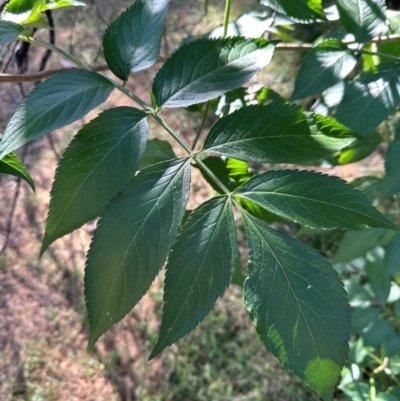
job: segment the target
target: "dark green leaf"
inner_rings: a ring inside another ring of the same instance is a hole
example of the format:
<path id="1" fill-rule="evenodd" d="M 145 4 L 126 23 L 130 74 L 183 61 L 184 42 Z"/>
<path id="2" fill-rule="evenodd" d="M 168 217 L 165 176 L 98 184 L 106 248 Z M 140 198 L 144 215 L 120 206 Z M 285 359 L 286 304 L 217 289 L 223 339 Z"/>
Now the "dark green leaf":
<path id="1" fill-rule="evenodd" d="M 345 233 L 342 238 L 338 248 L 335 254 L 332 259 L 332 263 L 339 263 L 348 262 L 359 257 L 364 256 L 366 252 L 375 247 L 378 242 L 385 234 L 387 230 L 385 229 L 378 228 L 374 229 L 367 230 L 362 233 L 355 231 L 350 231 Z"/>
<path id="2" fill-rule="evenodd" d="M 374 301 L 374 297 L 370 293 L 370 292 L 366 290 L 364 286 L 359 283 L 359 275 L 353 275 L 348 279 L 344 281 L 345 287 L 348 294 L 350 306 L 354 307 L 367 308 L 371 306 L 372 302 Z"/>
<path id="3" fill-rule="evenodd" d="M 131 180 L 121 193 L 115 196 L 105 210 L 96 231 L 89 251 L 85 273 L 85 293 L 90 329 L 88 350 L 92 347 L 99 337 L 129 312 L 146 292 L 165 262 L 177 235 L 179 225 L 184 214 L 189 192 L 190 178 L 190 165 L 186 160 L 175 160 L 157 164 L 142 171 Z"/>
<path id="4" fill-rule="evenodd" d="M 313 49 L 307 53 L 302 62 L 300 69 L 296 78 L 294 92 L 292 96 L 292 100 L 301 99 L 305 97 L 318 94 L 340 82 L 353 70 L 357 62 L 356 58 L 341 41 L 334 39 L 329 39 L 319 44 Z"/>
<path id="5" fill-rule="evenodd" d="M 267 172 L 253 177 L 236 190 L 235 196 L 248 199 L 275 214 L 313 228 L 322 228 L 326 229 L 343 228 L 356 230 L 368 227 L 384 227 L 396 230 L 397 228 L 374 208 L 363 194 L 355 189 L 340 178 L 310 171 L 284 170 L 276 170 Z"/>
<path id="6" fill-rule="evenodd" d="M 141 170 L 153 164 L 165 161 L 176 158 L 176 156 L 171 146 L 168 142 L 161 140 L 157 139 L 153 139 L 149 141 L 148 140 L 145 151 L 141 160 L 140 167 L 139 169 Z"/>
<path id="7" fill-rule="evenodd" d="M 292 371 L 327 400 L 333 400 L 333 390 L 343 365 L 347 358 L 350 329 L 350 312 L 345 291 L 337 273 L 325 259 L 310 247 L 290 237 L 271 229 L 267 225 L 243 212 L 245 228 L 249 246 L 248 276 L 244 285 L 245 301 L 257 331 L 266 348 L 276 356 L 288 369 Z"/>
<path id="8" fill-rule="evenodd" d="M 385 256 L 384 264 L 386 269 L 389 273 L 393 279 L 400 283 L 400 234 L 396 234 L 388 245 Z"/>
<path id="9" fill-rule="evenodd" d="M 81 70 L 62 72 L 42 82 L 31 92 L 21 104 L 9 122 L 0 145 L 0 159 L 21 146 L 53 130 L 74 122 L 105 101 L 114 87 L 109 80 L 94 72 Z"/>
<path id="10" fill-rule="evenodd" d="M 161 40 L 165 17 L 168 9 L 169 0 L 136 0 L 134 4 L 118 17 L 114 22 L 109 25 L 105 33 L 103 41 L 104 55 L 107 63 L 113 73 L 122 80 L 126 81 L 130 73 L 147 68 L 154 64 L 159 56 Z"/>
<path id="11" fill-rule="evenodd" d="M 359 190 L 363 192 L 368 199 L 372 202 L 378 197 L 378 194 L 380 194 L 383 180 L 381 178 L 374 176 L 365 176 L 354 179 L 350 184 Z"/>
<path id="12" fill-rule="evenodd" d="M 0 21 L 0 44 L 4 44 L 4 43 L 12 41 L 17 38 L 24 28 L 20 25 L 9 21 Z"/>
<path id="13" fill-rule="evenodd" d="M 241 198 L 237 197 L 236 200 L 241 206 L 253 216 L 263 221 L 268 222 L 281 222 L 288 223 L 288 220 L 269 211 L 261 207 L 257 204 L 245 198 Z"/>
<path id="14" fill-rule="evenodd" d="M 347 31 L 353 34 L 358 42 L 365 42 L 382 33 L 386 33 L 387 29 L 385 11 L 386 9 L 384 0 L 335 0 L 340 16 L 340 20 Z"/>
<path id="15" fill-rule="evenodd" d="M 247 39 L 240 37 L 232 38 L 210 39 L 200 39 L 189 43 L 179 48 L 164 64 L 155 77 L 153 84 L 153 90 L 158 106 L 173 107 L 183 107 L 207 101 L 219 96 L 224 93 L 242 86 L 257 72 L 270 63 L 275 45 L 262 39 Z"/>
<path id="16" fill-rule="evenodd" d="M 357 79 L 345 85 L 345 90 L 343 99 L 337 109 L 336 118 L 342 123 L 358 134 L 365 136 L 369 134 L 385 119 L 394 112 L 400 101 L 400 65 L 393 63 L 385 63 L 377 66 L 376 70 L 363 72 L 359 75 Z"/>
<path id="17" fill-rule="evenodd" d="M 390 197 L 400 192 L 400 160 L 399 156 L 400 152 L 400 136 L 390 143 L 385 156 L 385 165 L 386 175 L 383 181 L 382 186 L 382 191 L 381 200 L 385 200 Z"/>
<path id="18" fill-rule="evenodd" d="M 230 202 L 228 197 L 216 197 L 204 203 L 191 213 L 187 221 L 182 228 L 169 258 L 166 269 L 163 316 L 159 339 L 149 358 L 155 357 L 166 347 L 172 344 L 196 327 L 210 311 L 218 297 L 222 295 L 230 282 L 235 268 L 237 255 L 236 230 Z"/>
<path id="19" fill-rule="evenodd" d="M 12 153 L 10 153 L 3 158 L 0 162 L 0 174 L 7 174 L 22 178 L 30 185 L 33 191 L 35 191 L 35 185 L 31 177 L 25 167 L 19 159 Z"/>
<path id="20" fill-rule="evenodd" d="M 312 113 L 304 113 L 300 107 L 284 104 L 273 103 L 266 106 L 251 106 L 242 108 L 231 114 L 218 120 L 211 130 L 205 142 L 203 150 L 209 151 L 242 160 L 259 163 L 287 163 L 308 164 L 325 158 L 352 143 L 356 138 L 349 130 L 338 123 L 333 118 L 316 115 Z"/>
<path id="21" fill-rule="evenodd" d="M 74 138 L 65 152 L 56 171 L 55 180 L 52 188 L 50 205 L 46 225 L 46 231 L 41 251 L 41 255 L 52 242 L 64 235 L 80 227 L 87 222 L 99 216 L 111 198 L 120 191 L 135 174 L 139 166 L 140 160 L 145 148 L 148 135 L 148 129 L 145 113 L 136 109 L 127 107 L 120 107 L 105 111 L 83 128 Z"/>
<path id="22" fill-rule="evenodd" d="M 231 191 L 233 191 L 252 176 L 249 170 L 247 163 L 242 161 L 230 158 L 224 159 L 217 157 L 208 157 L 202 161 L 227 188 Z M 209 183 L 217 192 L 221 192 L 219 186 L 215 184 L 214 180 L 209 177 L 206 172 L 201 171 L 204 177 Z"/>
<path id="23" fill-rule="evenodd" d="M 260 0 L 260 3 L 271 8 L 277 12 L 283 14 L 288 17 L 296 21 L 305 22 L 326 21 L 326 17 L 324 13 L 321 0 Z"/>
<path id="24" fill-rule="evenodd" d="M 384 265 L 384 250 L 380 247 L 376 247 L 368 253 L 366 258 L 367 262 L 365 268 L 366 273 L 370 288 L 375 296 L 381 303 L 385 304 L 389 296 L 390 291 L 391 287 L 391 282 L 389 274 Z"/>
<path id="25" fill-rule="evenodd" d="M 388 340 L 393 337 L 396 333 L 395 328 L 392 322 L 386 319 L 377 319 L 371 326 L 368 331 L 362 332 L 362 336 L 364 340 L 364 344 L 367 346 L 379 347 L 382 343 Z"/>

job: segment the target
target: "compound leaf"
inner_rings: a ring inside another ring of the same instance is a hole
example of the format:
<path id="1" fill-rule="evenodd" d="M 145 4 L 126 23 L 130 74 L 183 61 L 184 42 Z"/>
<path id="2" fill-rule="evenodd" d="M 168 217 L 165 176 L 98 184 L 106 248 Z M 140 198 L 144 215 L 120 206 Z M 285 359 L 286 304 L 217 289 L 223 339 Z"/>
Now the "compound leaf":
<path id="1" fill-rule="evenodd" d="M 204 203 L 191 213 L 188 219 L 182 228 L 169 258 L 166 269 L 163 317 L 160 332 L 159 340 L 151 354 L 150 359 L 155 357 L 166 347 L 172 344 L 196 327 L 204 318 L 208 314 L 218 297 L 222 295 L 230 282 L 235 268 L 237 255 L 236 230 L 230 202 L 228 197 L 216 197 Z"/>
<path id="2" fill-rule="evenodd" d="M 161 40 L 165 17 L 168 10 L 169 0 L 136 0 L 134 4 L 131 6 L 114 21 L 110 24 L 105 33 L 103 41 L 104 55 L 107 63 L 113 73 L 122 80 L 126 81 L 130 73 L 147 68 L 154 64 L 159 56 Z"/>
<path id="3" fill-rule="evenodd" d="M 246 234 L 249 246 L 248 277 L 244 284 L 245 302 L 257 331 L 265 347 L 271 352 L 288 368 L 315 390 L 326 400 L 333 400 L 333 390 L 343 365 L 347 359 L 351 322 L 346 293 L 337 273 L 325 259 L 310 247 L 284 234 L 277 232 L 255 218 L 243 212 Z"/>
<path id="4" fill-rule="evenodd" d="M 400 101 L 400 65 L 395 63 L 384 63 L 378 65 L 373 71 L 369 70 L 361 73 L 357 79 L 345 85 L 345 90 L 343 99 L 337 109 L 336 118 L 342 123 L 358 134 L 365 136 L 369 134 L 396 109 Z"/>
<path id="5" fill-rule="evenodd" d="M 356 57 L 348 51 L 347 47 L 341 42 L 335 39 L 330 39 L 321 43 L 307 53 L 303 60 L 295 82 L 295 88 L 292 96 L 292 100 L 301 99 L 308 96 L 312 96 L 318 94 L 340 82 L 353 70 L 357 62 Z"/>
<path id="6" fill-rule="evenodd" d="M 247 39 L 240 37 L 230 37 L 232 38 L 208 39 L 200 39 L 184 45 L 177 50 L 164 64 L 155 77 L 152 90 L 158 106 L 171 107 L 184 107 L 210 100 L 221 95 L 226 92 L 240 87 L 244 84 L 257 72 L 269 64 L 272 57 L 275 45 L 262 39 Z"/>
<path id="7" fill-rule="evenodd" d="M 21 146 L 55 129 L 60 128 L 77 120 L 105 101 L 114 87 L 110 81 L 101 75 L 90 71 L 80 70 L 62 72 L 40 83 L 26 98 L 20 105 L 6 127 L 3 139 L 0 144 L 0 159 Z"/>
<path id="8" fill-rule="evenodd" d="M 349 32 L 353 34 L 358 42 L 365 42 L 380 34 L 385 33 L 387 29 L 385 11 L 385 0 L 334 0 L 338 9 L 341 21 L 345 29 Z"/>
<path id="9" fill-rule="evenodd" d="M 252 178 L 237 189 L 234 195 L 238 197 L 247 199 L 259 205 L 272 213 L 316 229 L 325 229 L 342 228 L 356 230 L 372 227 L 382 227 L 397 230 L 397 228 L 374 208 L 362 192 L 355 189 L 340 178 L 310 171 L 284 170 L 277 170 L 260 174 Z"/>
<path id="10" fill-rule="evenodd" d="M 165 262 L 177 235 L 178 229 L 184 214 L 189 192 L 190 180 L 190 163 L 186 160 L 177 159 L 152 166 L 138 173 L 118 195 L 114 197 L 105 210 L 97 228 L 89 251 L 85 273 L 85 295 L 90 327 L 89 343 L 88 348 L 90 350 L 99 337 L 129 312 L 146 292 Z"/>
<path id="11" fill-rule="evenodd" d="M 52 242 L 64 235 L 80 227 L 87 222 L 99 216 L 111 198 L 117 193 L 122 190 L 125 185 L 135 174 L 145 149 L 148 133 L 146 114 L 139 110 L 127 107 L 120 107 L 105 111 L 87 125 L 74 137 L 59 163 L 51 193 L 51 198 L 46 226 L 46 231 L 41 251 L 41 255 Z"/>
<path id="12" fill-rule="evenodd" d="M 271 8 L 277 12 L 283 14 L 288 17 L 296 21 L 301 22 L 305 22 L 326 21 L 326 17 L 323 9 L 321 0 L 295 0 L 297 1 L 289 0 L 260 0 L 260 3 Z"/>
<path id="13" fill-rule="evenodd" d="M 20 25 L 10 21 L 0 21 L 0 44 L 3 44 L 12 41 L 18 37 L 22 32 L 25 29 Z"/>
<path id="14" fill-rule="evenodd" d="M 12 153 L 10 153 L 3 158 L 0 162 L 0 173 L 5 174 L 12 175 L 24 179 L 31 187 L 34 192 L 35 190 L 35 185 L 30 175 L 20 160 Z"/>
<path id="15" fill-rule="evenodd" d="M 391 142 L 387 150 L 385 158 L 385 165 L 386 175 L 383 181 L 382 185 L 382 189 L 381 200 L 384 200 L 400 192 L 400 162 L 399 158 L 400 150 L 400 136 Z"/>
<path id="16" fill-rule="evenodd" d="M 308 164 L 325 158 L 352 143 L 356 138 L 347 128 L 336 122 L 333 118 L 316 115 L 312 113 L 304 113 L 300 107 L 285 104 L 274 103 L 264 106 L 251 106 L 242 108 L 227 116 L 222 118 L 212 127 L 204 145 L 203 150 L 209 151 L 249 162 L 264 163 L 287 163 Z"/>

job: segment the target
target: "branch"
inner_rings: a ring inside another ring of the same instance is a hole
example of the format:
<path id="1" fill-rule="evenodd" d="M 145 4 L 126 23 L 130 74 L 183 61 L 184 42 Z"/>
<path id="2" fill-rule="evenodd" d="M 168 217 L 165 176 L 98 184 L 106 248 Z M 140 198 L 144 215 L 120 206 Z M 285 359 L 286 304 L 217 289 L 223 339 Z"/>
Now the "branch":
<path id="1" fill-rule="evenodd" d="M 0 74 L 0 83 L 13 83 L 34 82 L 39 81 L 56 74 L 60 72 L 74 70 L 80 70 L 84 68 L 70 67 L 56 69 L 52 69 L 45 71 L 36 73 L 28 74 Z M 91 70 L 99 72 L 108 70 L 108 65 L 101 65 L 95 66 L 90 68 Z"/>
<path id="2" fill-rule="evenodd" d="M 55 74 L 64 71 L 82 69 L 75 67 L 68 67 L 66 68 L 54 69 L 32 74 L 0 74 L 0 83 L 15 83 L 34 82 L 42 80 Z M 276 44 L 276 50 L 281 51 L 308 51 L 316 46 L 311 43 L 281 43 Z M 395 41 L 400 39 L 398 35 L 390 35 L 386 36 L 379 36 L 372 39 L 367 43 L 386 43 Z M 99 72 L 109 70 L 107 65 L 96 66 L 90 67 L 90 70 Z M 357 43 L 355 40 L 344 40 L 343 43 L 347 45 Z M 166 61 L 161 56 L 157 62 L 161 62 Z"/>

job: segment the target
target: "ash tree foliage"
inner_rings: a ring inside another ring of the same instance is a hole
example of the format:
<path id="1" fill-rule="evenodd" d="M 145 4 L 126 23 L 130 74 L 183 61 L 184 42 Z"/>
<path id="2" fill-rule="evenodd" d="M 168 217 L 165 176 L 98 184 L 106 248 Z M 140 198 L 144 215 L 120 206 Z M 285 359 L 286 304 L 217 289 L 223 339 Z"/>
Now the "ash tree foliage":
<path id="1" fill-rule="evenodd" d="M 62 50 L 32 37 L 32 28 L 44 26 L 42 12 L 66 6 L 82 6 L 80 1 L 11 0 L 3 11 L 0 26 L 0 43 L 18 40 L 49 48 L 83 69 L 61 72 L 41 82 L 24 100 L 10 120 L 0 142 L 0 172 L 22 177 L 34 188 L 32 178 L 13 152 L 27 143 L 79 119 L 105 102 L 112 91 L 119 90 L 138 106 L 109 108 L 85 125 L 72 140 L 59 163 L 55 176 L 41 254 L 56 240 L 100 216 L 87 257 L 85 273 L 85 296 L 90 329 L 88 350 L 113 325 L 125 317 L 147 291 L 160 270 L 165 266 L 164 308 L 159 338 L 149 358 L 153 358 L 191 331 L 205 318 L 231 282 L 239 259 L 235 220 L 244 226 L 249 255 L 243 290 L 245 303 L 263 345 L 286 366 L 326 400 L 333 400 L 333 389 L 348 357 L 351 322 L 350 309 L 345 288 L 329 261 L 308 245 L 277 230 L 276 221 L 293 221 L 314 229 L 398 230 L 388 217 L 383 216 L 360 190 L 337 177 L 314 172 L 311 168 L 324 162 L 340 165 L 360 160 L 370 154 L 381 142 L 380 123 L 393 118 L 400 99 L 400 13 L 387 9 L 383 0 L 337 0 L 325 10 L 321 0 L 260 0 L 268 16 L 266 21 L 280 40 L 269 40 L 264 37 L 228 36 L 231 0 L 227 0 L 222 36 L 208 35 L 184 43 L 165 60 L 153 79 L 150 106 L 126 88 L 125 83 L 132 74 L 155 64 L 159 57 L 162 32 L 169 5 L 169 0 L 137 0 L 108 27 L 103 38 L 104 57 L 115 79 L 111 79 L 85 66 L 83 62 Z M 244 85 L 269 64 L 275 52 L 285 50 L 291 46 L 305 51 L 290 102 L 266 87 L 258 88 L 254 97 Z M 220 117 L 210 130 L 203 144 L 197 147 L 203 125 L 191 147 L 159 115 L 160 111 L 180 107 L 203 114 L 203 122 L 212 110 Z M 386 176 L 382 181 L 382 201 L 400 192 L 399 137 L 389 143 L 386 159 Z M 192 167 L 200 170 L 216 193 L 193 211 L 187 209 Z M 310 23 L 326 25 L 325 34 L 312 44 L 286 43 L 285 26 Z M 158 139 L 149 140 L 148 119 L 154 119 L 188 154 L 178 159 L 169 144 Z M 307 170 L 280 168 L 279 163 L 312 166 Z M 315 100 L 311 108 L 303 108 L 298 101 L 312 96 Z M 256 173 L 247 163 L 265 164 L 264 172 Z"/>

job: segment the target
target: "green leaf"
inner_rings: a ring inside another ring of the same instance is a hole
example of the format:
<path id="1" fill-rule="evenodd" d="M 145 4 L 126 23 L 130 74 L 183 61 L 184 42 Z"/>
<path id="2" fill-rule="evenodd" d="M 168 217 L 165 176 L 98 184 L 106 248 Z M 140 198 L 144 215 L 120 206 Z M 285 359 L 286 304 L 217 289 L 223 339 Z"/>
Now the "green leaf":
<path id="1" fill-rule="evenodd" d="M 8 2 L 5 8 L 5 11 L 14 14 L 21 14 L 29 11 L 33 9 L 34 5 L 40 0 L 10 0 L 12 1 Z"/>
<path id="2" fill-rule="evenodd" d="M 275 45 L 262 39 L 247 39 L 240 37 L 209 39 L 200 39 L 189 43 L 179 48 L 164 64 L 155 77 L 153 84 L 153 90 L 158 106 L 171 107 L 184 107 L 210 100 L 221 95 L 226 92 L 240 87 L 248 81 L 257 72 L 269 64 L 272 57 Z"/>
<path id="3" fill-rule="evenodd" d="M 228 197 L 215 197 L 204 203 L 191 213 L 188 219 L 182 228 L 174 245 L 166 267 L 163 316 L 160 332 L 159 339 L 149 358 L 152 359 L 166 347 L 172 344 L 196 327 L 210 311 L 218 297 L 222 295 L 230 283 L 235 268 L 237 257 L 236 228 L 230 202 Z"/>
<path id="4" fill-rule="evenodd" d="M 381 312 L 381 308 L 375 307 L 365 308 L 361 308 L 357 307 L 352 309 L 352 330 L 357 334 L 361 335 L 363 331 L 369 328 L 378 317 Z"/>
<path id="5" fill-rule="evenodd" d="M 349 308 L 345 291 L 337 273 L 325 259 L 310 247 L 284 234 L 278 232 L 244 212 L 243 215 L 249 247 L 248 277 L 244 285 L 245 302 L 257 331 L 266 348 L 276 356 L 288 369 L 292 371 L 327 400 L 333 400 L 332 392 L 348 353 L 348 343 L 351 325 Z"/>
<path id="6" fill-rule="evenodd" d="M 40 83 L 25 99 L 20 105 L 8 124 L 3 139 L 0 144 L 0 159 L 21 146 L 53 130 L 60 128 L 77 120 L 85 115 L 91 110 L 104 102 L 112 91 L 114 87 L 110 81 L 101 75 L 91 71 L 79 70 L 62 72 Z"/>
<path id="7" fill-rule="evenodd" d="M 260 163 L 285 163 L 308 164 L 326 158 L 341 149 L 351 144 L 356 138 L 349 130 L 338 123 L 332 118 L 304 112 L 300 107 L 284 104 L 273 103 L 265 106 L 250 106 L 242 108 L 231 114 L 218 120 L 211 129 L 206 139 L 203 150 L 212 152 L 246 161 Z"/>
<path id="8" fill-rule="evenodd" d="M 186 160 L 176 159 L 149 167 L 136 175 L 121 192 L 110 203 L 105 210 L 97 228 L 89 251 L 85 272 L 85 296 L 90 328 L 88 349 L 90 350 L 99 337 L 129 312 L 146 292 L 165 262 L 177 235 L 179 225 L 183 217 L 189 193 L 190 179 L 190 163 Z"/>
<path id="9" fill-rule="evenodd" d="M 203 160 L 203 162 L 225 186 L 228 190 L 233 191 L 243 183 L 249 179 L 252 175 L 249 171 L 249 168 L 246 162 L 230 158 L 223 159 L 219 157 L 208 157 Z M 218 185 L 215 184 L 214 180 L 209 177 L 206 172 L 201 170 L 204 177 L 213 188 L 215 191 L 220 192 L 221 190 Z"/>
<path id="10" fill-rule="evenodd" d="M 248 199 L 269 211 L 283 217 L 300 223 L 313 228 L 321 228 L 325 229 L 342 228 L 357 230 L 369 227 L 383 227 L 397 230 L 397 228 L 374 208 L 363 194 L 355 189 L 340 178 L 310 171 L 286 170 L 277 170 L 264 173 L 252 178 L 237 189 L 234 194 L 237 197 Z"/>
<path id="11" fill-rule="evenodd" d="M 355 231 L 351 231 L 344 233 L 337 250 L 331 261 L 333 264 L 340 263 L 348 262 L 357 258 L 365 255 L 367 251 L 373 248 L 378 244 L 379 240 L 383 238 L 387 230 L 380 228 L 374 229 L 366 230 L 362 233 Z"/>
<path id="12" fill-rule="evenodd" d="M 365 268 L 367 279 L 369 283 L 371 289 L 376 298 L 382 303 L 385 304 L 388 299 L 391 287 L 391 282 L 389 274 L 384 265 L 384 250 L 380 247 L 376 247 L 367 254 L 366 258 L 367 262 Z"/>
<path id="13" fill-rule="evenodd" d="M 337 109 L 336 118 L 343 124 L 355 132 L 361 135 L 366 136 L 372 132 L 381 122 L 394 112 L 400 101 L 400 65 L 393 63 L 385 63 L 377 66 L 375 70 L 362 72 L 357 79 L 345 85 L 345 90 L 343 99 Z"/>
<path id="14" fill-rule="evenodd" d="M 340 16 L 340 20 L 344 27 L 348 32 L 353 34 L 358 42 L 366 42 L 370 40 L 375 36 L 386 33 L 387 29 L 385 11 L 386 9 L 384 0 L 335 0 Z"/>
<path id="15" fill-rule="evenodd" d="M 372 202 L 377 198 L 381 191 L 382 184 L 383 180 L 381 178 L 374 176 L 363 176 L 358 178 L 357 178 L 350 183 L 353 186 L 364 193 L 367 198 Z"/>
<path id="16" fill-rule="evenodd" d="M 7 21 L 0 21 L 0 44 L 3 44 L 12 41 L 18 37 L 22 32 L 24 29 L 22 26 L 13 22 Z"/>
<path id="17" fill-rule="evenodd" d="M 366 137 L 360 137 L 360 139 L 356 141 L 349 146 L 337 152 L 334 156 L 338 165 L 344 165 L 356 162 L 365 158 L 371 154 L 375 150 L 382 140 L 379 134 L 373 132 Z"/>
<path id="18" fill-rule="evenodd" d="M 357 62 L 356 58 L 341 41 L 334 39 L 329 39 L 319 44 L 307 53 L 303 60 L 299 71 L 296 78 L 294 92 L 291 99 L 295 100 L 318 94 L 340 82 L 353 70 Z"/>
<path id="19" fill-rule="evenodd" d="M 109 25 L 105 33 L 103 41 L 104 55 L 107 63 L 111 71 L 118 77 L 124 81 L 126 81 L 131 73 L 147 68 L 154 64 L 159 56 L 161 40 L 165 17 L 168 10 L 169 0 L 136 0 L 134 4 L 118 17 L 114 22 Z"/>
<path id="20" fill-rule="evenodd" d="M 385 255 L 384 264 L 386 269 L 394 280 L 400 284 L 400 234 L 396 234 L 388 245 Z"/>
<path id="21" fill-rule="evenodd" d="M 139 169 L 142 170 L 150 165 L 165 161 L 176 158 L 176 156 L 170 144 L 163 140 L 153 139 L 149 141 L 148 140 L 145 151 L 141 160 Z"/>
<path id="22" fill-rule="evenodd" d="M 301 22 L 305 22 L 326 21 L 326 17 L 323 9 L 321 0 L 295 0 L 297 1 L 289 0 L 260 0 L 260 3 L 271 8 L 277 12 L 289 17 L 295 21 Z"/>
<path id="23" fill-rule="evenodd" d="M 89 123 L 74 137 L 59 163 L 51 193 L 51 198 L 46 226 L 46 231 L 41 251 L 41 256 L 53 241 L 78 228 L 87 222 L 99 216 L 112 197 L 124 188 L 125 184 L 134 176 L 139 166 L 140 160 L 145 148 L 148 136 L 148 129 L 145 113 L 136 109 L 127 107 L 120 107 L 105 111 Z"/>
<path id="24" fill-rule="evenodd" d="M 31 177 L 25 167 L 19 159 L 12 153 L 10 153 L 3 158 L 0 162 L 0 174 L 7 174 L 22 178 L 30 185 L 33 191 L 35 191 L 35 185 Z"/>
<path id="25" fill-rule="evenodd" d="M 386 174 L 383 181 L 382 185 L 382 189 L 381 200 L 385 200 L 394 195 L 400 192 L 400 162 L 399 158 L 400 150 L 400 136 L 399 136 L 392 142 L 391 142 L 386 152 L 385 159 L 385 168 Z"/>
<path id="26" fill-rule="evenodd" d="M 368 331 L 362 332 L 362 336 L 364 340 L 364 344 L 367 346 L 379 347 L 383 343 L 393 337 L 396 333 L 395 328 L 392 322 L 386 319 L 377 319 L 371 326 Z"/>
<path id="27" fill-rule="evenodd" d="M 350 306 L 355 307 L 366 308 L 370 307 L 374 299 L 370 292 L 365 289 L 365 286 L 362 286 L 359 282 L 359 275 L 353 275 L 349 279 L 344 281 L 345 287 L 348 294 Z"/>

